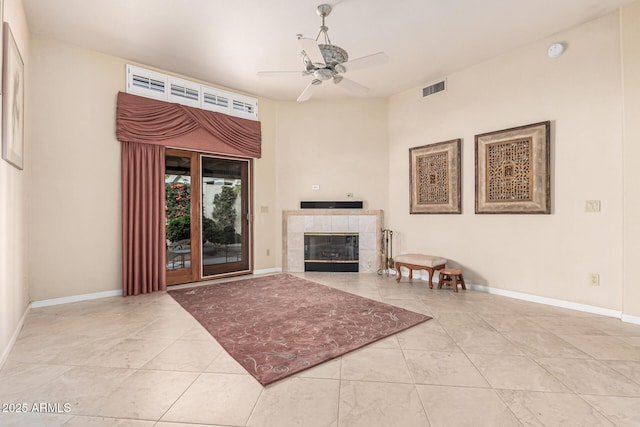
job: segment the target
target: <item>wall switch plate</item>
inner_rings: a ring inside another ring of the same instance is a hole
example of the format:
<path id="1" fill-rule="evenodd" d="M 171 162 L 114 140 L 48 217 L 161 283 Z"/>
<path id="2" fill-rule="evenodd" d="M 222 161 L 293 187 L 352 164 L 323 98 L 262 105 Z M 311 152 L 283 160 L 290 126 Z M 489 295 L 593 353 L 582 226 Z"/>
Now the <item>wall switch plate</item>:
<path id="1" fill-rule="evenodd" d="M 313 184 L 315 185 L 311 185 L 313 186 L 311 187 L 313 191 L 316 191 L 320 189 L 320 186 L 316 184 Z"/>
<path id="2" fill-rule="evenodd" d="M 585 212 L 600 212 L 601 210 L 601 201 L 599 200 L 586 200 L 585 203 Z"/>
<path id="3" fill-rule="evenodd" d="M 589 284 L 592 286 L 599 286 L 600 282 L 599 281 L 599 274 L 595 273 L 590 273 L 589 276 Z"/>

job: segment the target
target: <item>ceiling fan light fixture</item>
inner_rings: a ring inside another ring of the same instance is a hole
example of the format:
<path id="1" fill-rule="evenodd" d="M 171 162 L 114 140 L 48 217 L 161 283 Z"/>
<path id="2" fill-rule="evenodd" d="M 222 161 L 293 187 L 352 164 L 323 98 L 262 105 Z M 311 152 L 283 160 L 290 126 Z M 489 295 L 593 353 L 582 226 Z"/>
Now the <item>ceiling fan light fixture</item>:
<path id="1" fill-rule="evenodd" d="M 321 81 L 325 81 L 330 79 L 335 75 L 334 71 L 328 68 L 323 68 L 316 70 L 313 74 L 315 78 Z"/>
<path id="2" fill-rule="evenodd" d="M 327 65 L 334 65 L 343 63 L 348 61 L 348 55 L 346 51 L 338 46 L 331 44 L 319 44 L 318 46 Z"/>

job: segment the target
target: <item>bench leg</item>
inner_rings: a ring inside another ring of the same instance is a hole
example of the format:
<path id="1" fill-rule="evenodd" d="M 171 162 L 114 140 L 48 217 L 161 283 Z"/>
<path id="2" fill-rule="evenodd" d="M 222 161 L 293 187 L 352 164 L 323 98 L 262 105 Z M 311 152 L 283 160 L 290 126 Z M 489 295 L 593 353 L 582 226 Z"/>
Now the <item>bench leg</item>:
<path id="1" fill-rule="evenodd" d="M 432 281 L 434 273 L 434 269 L 430 268 L 426 268 L 426 269 L 428 272 L 429 276 L 429 280 L 428 285 L 429 285 L 429 289 L 433 289 L 433 285 Z"/>
<path id="2" fill-rule="evenodd" d="M 401 266 L 400 264 L 396 263 L 397 276 L 396 280 L 398 283 L 402 279 L 402 275 Z"/>

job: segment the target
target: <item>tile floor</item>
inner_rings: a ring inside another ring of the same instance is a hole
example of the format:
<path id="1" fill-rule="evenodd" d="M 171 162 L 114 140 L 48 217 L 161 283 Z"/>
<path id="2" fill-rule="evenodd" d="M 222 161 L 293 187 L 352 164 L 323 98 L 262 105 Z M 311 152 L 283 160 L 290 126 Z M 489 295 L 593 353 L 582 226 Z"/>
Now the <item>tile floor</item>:
<path id="1" fill-rule="evenodd" d="M 429 290 L 424 281 L 396 283 L 393 277 L 348 273 L 307 273 L 300 276 L 347 291 L 433 316 L 433 320 L 263 388 L 234 361 L 207 332 L 165 293 L 125 298 L 119 297 L 32 309 L 0 376 L 0 413 L 1 426 L 278 426 L 401 427 L 424 426 L 640 426 L 640 326 L 605 317 L 526 302 L 474 291 Z M 27 406 L 28 413 L 16 413 L 16 404 Z"/>

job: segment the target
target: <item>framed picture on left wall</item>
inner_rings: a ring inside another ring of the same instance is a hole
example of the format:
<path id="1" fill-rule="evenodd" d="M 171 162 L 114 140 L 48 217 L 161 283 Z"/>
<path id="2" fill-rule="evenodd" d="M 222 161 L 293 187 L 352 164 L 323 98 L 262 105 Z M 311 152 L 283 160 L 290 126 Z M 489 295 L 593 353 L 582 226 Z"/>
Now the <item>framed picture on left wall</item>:
<path id="1" fill-rule="evenodd" d="M 4 15 L 4 0 L 0 0 L 0 23 L 3 23 Z M 4 31 L 0 31 L 0 45 L 3 49 L 3 53 L 4 51 L 3 35 Z M 0 73 L 2 72 L 3 66 L 3 58 L 4 54 L 0 54 Z M 3 90 L 2 88 L 2 84 L 0 84 L 0 94 L 1 96 Z M 0 81 L 2 80 L 0 74 Z"/>
<path id="2" fill-rule="evenodd" d="M 24 138 L 24 64 L 18 48 L 8 23 L 4 22 L 3 27 L 3 55 L 2 78 L 2 158 L 19 169 L 23 169 Z"/>

